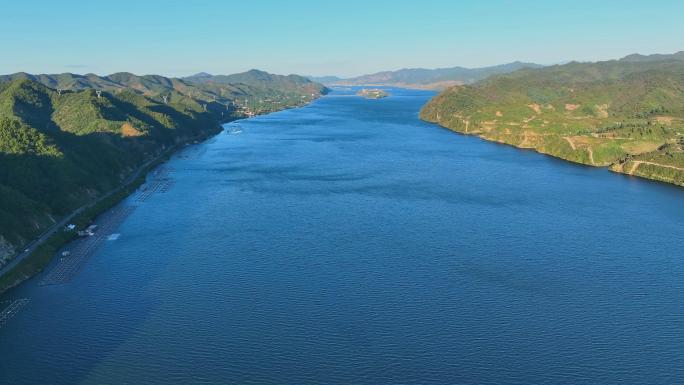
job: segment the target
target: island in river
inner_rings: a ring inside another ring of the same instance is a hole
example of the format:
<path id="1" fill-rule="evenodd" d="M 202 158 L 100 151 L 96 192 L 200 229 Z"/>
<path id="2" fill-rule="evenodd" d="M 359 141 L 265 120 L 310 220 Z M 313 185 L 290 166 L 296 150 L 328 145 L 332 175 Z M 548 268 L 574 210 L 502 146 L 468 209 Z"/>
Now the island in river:
<path id="1" fill-rule="evenodd" d="M 391 95 L 387 92 L 381 89 L 362 89 L 357 92 L 358 97 L 359 95 L 368 99 L 379 99 L 384 98 L 389 96 Z"/>
<path id="2" fill-rule="evenodd" d="M 421 111 L 421 118 L 464 134 L 477 135 L 484 139 L 531 149 L 563 159 L 592 166 L 607 167 L 614 171 L 684 186 L 684 66 L 684 52 L 670 55 L 631 55 L 619 60 L 591 63 L 572 63 L 536 69 L 525 69 L 508 74 L 493 77 L 474 84 L 449 88 L 431 100 Z"/>

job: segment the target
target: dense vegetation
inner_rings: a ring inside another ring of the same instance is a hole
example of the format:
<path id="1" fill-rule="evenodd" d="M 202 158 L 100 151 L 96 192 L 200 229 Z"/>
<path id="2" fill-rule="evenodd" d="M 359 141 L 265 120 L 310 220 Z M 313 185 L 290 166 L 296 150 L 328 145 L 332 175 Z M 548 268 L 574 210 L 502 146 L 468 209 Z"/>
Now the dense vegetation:
<path id="1" fill-rule="evenodd" d="M 620 60 L 594 63 L 572 63 L 538 69 L 526 69 L 504 75 L 496 76 L 471 85 L 450 88 L 434 98 L 421 110 L 421 117 L 456 131 L 523 148 L 529 148 L 564 159 L 594 166 L 606 166 L 615 171 L 677 184 L 684 185 L 684 60 L 684 55 L 679 53 L 672 55 L 631 55 Z"/>
<path id="2" fill-rule="evenodd" d="M 122 73 L 107 76 L 63 74 L 59 75 L 31 75 L 22 73 L 0 77 L 0 266 L 16 254 L 17 250 L 65 215 L 96 197 L 118 186 L 140 166 L 176 144 L 205 137 L 219 131 L 221 122 L 245 116 L 301 105 L 324 93 L 326 88 L 301 77 L 271 75 L 258 71 L 250 71 L 244 74 L 204 79 L 176 79 L 152 75 L 144 76 Z"/>
<path id="3" fill-rule="evenodd" d="M 361 85 L 392 86 L 410 88 L 440 89 L 459 84 L 469 84 L 495 74 L 504 74 L 524 68 L 537 68 L 542 66 L 532 63 L 515 62 L 501 65 L 477 68 L 452 67 L 448 68 L 429 69 L 419 68 L 403 69 L 395 71 L 386 71 L 345 79 L 331 77 L 311 78 L 313 80 L 322 82 L 326 84 L 343 85 Z"/>
<path id="4" fill-rule="evenodd" d="M 158 102 L 176 102 L 197 107 L 224 111 L 226 107 L 248 115 L 276 111 L 284 108 L 303 104 L 326 92 L 326 88 L 303 77 L 296 75 L 283 76 L 270 74 L 259 70 L 251 70 L 243 73 L 230 75 L 211 75 L 202 73 L 184 78 L 168 78 L 157 75 L 148 75 L 140 76 L 129 73 L 117 73 L 106 76 L 91 74 L 81 75 L 68 73 L 52 75 L 34 75 L 23 73 L 0 76 L 0 83 L 18 79 L 26 79 L 35 81 L 55 90 L 103 90 L 113 94 L 128 92 L 144 95 Z"/>

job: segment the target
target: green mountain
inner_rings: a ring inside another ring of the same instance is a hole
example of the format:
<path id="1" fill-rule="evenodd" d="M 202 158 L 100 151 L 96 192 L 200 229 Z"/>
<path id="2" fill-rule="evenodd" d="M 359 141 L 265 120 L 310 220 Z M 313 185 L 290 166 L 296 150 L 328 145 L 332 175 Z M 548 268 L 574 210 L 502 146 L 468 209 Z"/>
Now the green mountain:
<path id="1" fill-rule="evenodd" d="M 635 54 L 629 55 L 619 60 L 621 61 L 642 62 L 651 61 L 674 60 L 684 60 L 684 51 L 680 51 L 673 54 L 659 54 L 645 55 Z"/>
<path id="2" fill-rule="evenodd" d="M 233 77 L 221 77 L 221 83 L 205 83 L 153 75 L 139 76 L 127 73 L 119 73 L 107 76 L 66 74 L 54 75 L 31 75 L 23 73 L 0 77 L 0 268 L 23 245 L 76 208 L 118 186 L 140 166 L 175 145 L 206 137 L 220 130 L 220 123 L 245 116 L 303 105 L 326 92 L 326 88 L 301 77 L 256 74 L 251 72 Z M 229 79 L 240 79 L 235 84 Z"/>
<path id="3" fill-rule="evenodd" d="M 200 103 L 216 102 L 242 109 L 246 112 L 261 113 L 282 109 L 286 105 L 295 105 L 327 92 L 324 86 L 297 75 L 275 75 L 256 70 L 252 70 L 239 74 L 214 76 L 204 73 L 184 78 L 169 78 L 157 75 L 145 75 L 141 76 L 125 72 L 102 76 L 91 74 L 81 75 L 68 73 L 48 75 L 34 75 L 23 73 L 0 76 L 0 83 L 18 79 L 28 79 L 57 90 L 75 90 L 96 89 L 115 93 L 127 90 L 154 98 L 161 102 L 165 96 L 167 101 L 188 98 Z"/>
<path id="4" fill-rule="evenodd" d="M 411 88 L 438 89 L 443 89 L 449 86 L 472 83 L 496 74 L 508 73 L 524 68 L 538 68 L 542 65 L 530 63 L 514 62 L 506 64 L 488 67 L 476 68 L 453 67 L 449 68 L 427 69 L 421 68 L 403 69 L 395 71 L 387 71 L 345 79 L 331 77 L 319 78 L 313 78 L 318 80 L 330 78 L 322 82 L 326 84 L 352 86 L 357 85 L 380 86 L 391 86 Z"/>
<path id="5" fill-rule="evenodd" d="M 320 84 L 298 75 L 276 75 L 254 69 L 246 72 L 230 75 L 213 75 L 202 73 L 180 79 L 197 90 L 206 93 L 219 100 L 227 99 L 244 109 L 257 113 L 262 113 L 280 109 L 285 105 L 299 104 L 303 102 L 308 102 L 322 94 L 328 92 L 327 88 Z"/>
<path id="6" fill-rule="evenodd" d="M 283 90 L 293 87 L 303 87 L 312 86 L 319 89 L 321 85 L 317 85 L 306 78 L 298 75 L 275 75 L 259 70 L 253 69 L 246 72 L 228 75 L 212 75 L 205 73 L 200 73 L 183 79 L 187 81 L 196 84 L 243 84 L 255 87 L 272 87 L 276 84 L 278 89 Z"/>
<path id="7" fill-rule="evenodd" d="M 620 60 L 592 63 L 573 63 L 536 69 L 525 69 L 508 74 L 496 76 L 471 85 L 452 87 L 432 99 L 421 111 L 421 119 L 434 122 L 458 132 L 480 136 L 485 139 L 527 148 L 568 160 L 593 166 L 608 167 L 614 171 L 677 184 L 684 185 L 684 59 L 679 54 L 650 56 L 631 55 Z"/>

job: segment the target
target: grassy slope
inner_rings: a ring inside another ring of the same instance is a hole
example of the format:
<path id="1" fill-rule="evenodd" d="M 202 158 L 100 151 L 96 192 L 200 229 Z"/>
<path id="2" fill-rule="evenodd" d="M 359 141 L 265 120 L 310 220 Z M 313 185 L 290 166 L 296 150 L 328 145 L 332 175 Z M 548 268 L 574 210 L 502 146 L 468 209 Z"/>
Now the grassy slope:
<path id="1" fill-rule="evenodd" d="M 595 63 L 575 63 L 538 69 L 523 70 L 485 80 L 470 86 L 462 86 L 450 88 L 434 98 L 421 110 L 421 118 L 463 133 L 477 135 L 485 139 L 527 148 L 575 162 L 596 166 L 609 167 L 613 170 L 684 186 L 684 61 L 674 60 L 631 61 L 623 60 Z"/>

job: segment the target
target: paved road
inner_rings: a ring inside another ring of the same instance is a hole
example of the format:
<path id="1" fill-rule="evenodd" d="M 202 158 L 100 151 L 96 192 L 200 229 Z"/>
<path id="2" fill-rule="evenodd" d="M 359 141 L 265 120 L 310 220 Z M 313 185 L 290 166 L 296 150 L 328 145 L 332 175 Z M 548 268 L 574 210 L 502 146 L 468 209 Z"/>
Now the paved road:
<path id="1" fill-rule="evenodd" d="M 147 162 L 138 168 L 133 174 L 129 175 L 122 185 L 109 191 L 105 194 L 94 200 L 80 207 L 54 224 L 43 233 L 36 239 L 24 247 L 23 251 L 12 259 L 12 261 L 0 269 L 0 276 L 4 275 L 20 263 L 26 258 L 55 233 L 62 230 L 68 224 L 78 215 L 87 209 L 107 198 L 129 185 L 132 181 L 136 179 L 144 169 L 154 162 L 160 159 L 168 153 L 169 150 L 161 155 Z"/>

